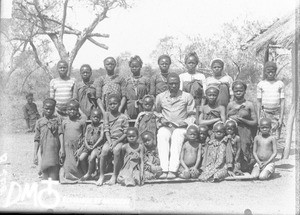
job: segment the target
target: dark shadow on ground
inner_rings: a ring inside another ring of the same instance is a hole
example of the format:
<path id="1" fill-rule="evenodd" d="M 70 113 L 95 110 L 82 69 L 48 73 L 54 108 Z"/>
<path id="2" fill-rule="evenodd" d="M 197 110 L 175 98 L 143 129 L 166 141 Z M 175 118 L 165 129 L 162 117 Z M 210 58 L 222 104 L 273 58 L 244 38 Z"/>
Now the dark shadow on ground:
<path id="1" fill-rule="evenodd" d="M 272 180 L 274 180 L 282 177 L 280 173 L 276 172 L 271 176 L 273 177 L 269 178 L 270 182 Z"/>
<path id="2" fill-rule="evenodd" d="M 294 165 L 288 164 L 282 164 L 278 165 L 275 165 L 275 168 L 286 169 L 290 169 L 294 168 Z"/>

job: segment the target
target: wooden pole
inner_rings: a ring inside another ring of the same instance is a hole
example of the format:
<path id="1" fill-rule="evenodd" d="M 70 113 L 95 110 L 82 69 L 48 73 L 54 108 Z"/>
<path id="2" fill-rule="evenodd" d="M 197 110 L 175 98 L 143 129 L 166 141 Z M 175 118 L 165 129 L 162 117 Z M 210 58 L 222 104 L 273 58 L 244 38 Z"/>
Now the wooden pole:
<path id="1" fill-rule="evenodd" d="M 298 113 L 296 116 L 296 112 L 300 113 L 299 112 L 298 108 L 299 92 L 299 75 L 300 69 L 299 60 L 300 54 L 299 50 L 300 34 L 300 14 L 299 5 L 297 5 L 297 1 L 296 0 L 295 19 L 295 40 L 292 49 L 292 72 L 293 82 L 292 90 L 293 88 L 292 107 L 289 116 L 287 124 L 287 134 L 284 151 L 283 152 L 283 157 L 284 159 L 288 159 L 290 153 L 290 149 L 291 145 L 293 126 L 295 120 L 298 124 Z M 299 136 L 298 135 L 299 126 L 300 125 L 296 125 L 296 136 Z M 297 143 L 295 148 L 299 148 L 299 143 Z"/>

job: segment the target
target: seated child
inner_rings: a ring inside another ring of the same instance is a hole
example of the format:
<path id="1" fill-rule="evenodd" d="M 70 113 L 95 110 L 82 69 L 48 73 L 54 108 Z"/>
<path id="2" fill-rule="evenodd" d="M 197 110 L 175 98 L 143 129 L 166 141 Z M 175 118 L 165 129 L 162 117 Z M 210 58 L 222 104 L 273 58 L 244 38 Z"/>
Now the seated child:
<path id="1" fill-rule="evenodd" d="M 260 125 L 259 127 L 261 134 L 257 135 L 254 140 L 253 153 L 254 157 L 257 162 L 254 166 L 253 171 L 252 169 L 251 177 L 255 179 L 259 178 L 261 180 L 265 180 L 271 177 L 275 170 L 275 165 L 274 160 L 277 154 L 277 144 L 276 137 L 270 135 L 272 122 L 271 119 L 267 118 L 262 118 L 260 121 Z"/>
<path id="2" fill-rule="evenodd" d="M 144 179 L 147 180 L 151 180 L 159 177 L 162 173 L 162 169 L 160 166 L 160 161 L 158 155 L 158 151 L 155 143 L 154 142 L 155 138 L 152 132 L 148 131 L 145 131 L 145 132 L 141 134 L 141 139 L 143 143 L 144 147 Z"/>
<path id="3" fill-rule="evenodd" d="M 142 100 L 142 102 L 143 112 L 139 113 L 136 120 L 135 125 L 134 127 L 138 128 L 139 133 L 142 134 L 146 131 L 149 131 L 153 133 L 154 139 L 154 144 L 157 145 L 156 143 L 157 129 L 158 122 L 157 121 L 158 119 L 154 111 L 153 112 L 154 101 L 154 97 L 150 95 L 145 95 Z"/>
<path id="4" fill-rule="evenodd" d="M 231 177 L 232 176 L 243 174 L 240 169 L 241 169 L 240 159 L 241 143 L 240 137 L 238 136 L 237 131 L 237 125 L 236 121 L 230 119 L 226 121 L 225 125 L 227 137 L 226 154 L 226 160 L 228 173 Z"/>
<path id="5" fill-rule="evenodd" d="M 200 107 L 200 111 L 199 124 L 207 125 L 209 129 L 209 133 L 211 136 L 212 132 L 212 129 L 214 124 L 219 121 L 225 122 L 226 117 L 225 116 L 225 107 L 221 105 L 218 105 L 216 101 L 219 93 L 219 89 L 215 86 L 213 85 L 209 85 L 205 92 L 208 103 L 205 105 Z"/>
<path id="6" fill-rule="evenodd" d="M 87 160 L 81 161 L 79 160 L 78 149 L 83 145 L 83 141 L 86 127 L 86 115 L 80 115 L 79 110 L 79 102 L 76 100 L 70 100 L 67 104 L 67 110 L 68 118 L 63 120 L 64 140 L 64 147 L 66 155 L 63 165 L 60 171 L 60 183 L 77 183 L 79 179 L 83 177 L 87 170 Z"/>
<path id="7" fill-rule="evenodd" d="M 35 103 L 33 101 L 33 95 L 32 93 L 28 93 L 26 96 L 27 102 L 28 103 L 23 106 L 24 119 L 25 119 L 28 130 L 25 132 L 34 132 L 34 130 L 36 122 L 40 117 L 40 115 L 37 109 L 37 107 Z"/>
<path id="8" fill-rule="evenodd" d="M 37 164 L 38 152 L 39 148 L 41 148 L 41 162 L 40 166 L 42 174 L 42 178 L 47 181 L 49 177 L 53 180 L 58 180 L 59 176 L 59 167 L 60 161 L 65 155 L 63 144 L 63 132 L 61 120 L 58 116 L 54 115 L 55 108 L 56 102 L 54 99 L 48 98 L 43 101 L 43 117 L 37 120 L 36 124 L 34 142 L 34 163 Z"/>
<path id="9" fill-rule="evenodd" d="M 201 159 L 199 167 L 203 166 L 202 165 L 203 160 L 205 152 L 206 152 L 207 146 L 207 142 L 209 141 L 208 134 L 208 127 L 205 125 L 201 124 L 197 127 L 199 127 L 199 141 L 201 145 Z M 200 170 L 201 172 L 201 169 Z"/>
<path id="10" fill-rule="evenodd" d="M 143 174 L 144 170 L 143 153 L 144 149 L 142 144 L 139 144 L 138 139 L 138 132 L 137 128 L 133 127 L 129 127 L 126 132 L 127 138 L 128 143 L 124 144 L 122 147 L 122 154 L 124 155 L 124 159 L 123 166 L 121 169 L 117 179 L 118 183 L 125 186 L 129 186 L 142 185 L 143 183 Z"/>
<path id="11" fill-rule="evenodd" d="M 75 83 L 73 94 L 73 98 L 78 100 L 80 105 L 80 109 L 87 117 L 89 119 L 91 114 L 91 110 L 92 110 L 98 107 L 96 96 L 96 88 L 94 85 L 93 81 L 91 80 L 92 72 L 92 68 L 87 64 L 83 64 L 80 69 L 80 73 L 82 80 L 83 81 Z"/>
<path id="12" fill-rule="evenodd" d="M 95 165 L 97 156 L 100 155 L 102 147 L 103 147 L 103 143 L 102 141 L 104 137 L 103 124 L 102 117 L 102 113 L 100 109 L 93 109 L 91 112 L 91 122 L 92 123 L 87 126 L 83 145 L 81 154 L 80 155 L 79 160 L 82 161 L 88 158 L 89 165 L 88 166 L 88 170 L 86 174 L 80 179 L 83 180 L 88 180 L 91 176 L 92 174 L 95 170 Z"/>
<path id="13" fill-rule="evenodd" d="M 219 122 L 213 125 L 214 139 L 209 140 L 207 147 L 202 164 L 201 168 L 203 172 L 201 174 L 198 179 L 205 182 L 207 181 L 211 182 L 220 181 L 224 179 L 227 175 L 226 160 L 226 146 L 223 139 L 225 136 L 225 127 L 223 123 Z"/>
<path id="14" fill-rule="evenodd" d="M 103 185 L 104 179 L 104 168 L 106 164 L 108 155 L 113 153 L 113 173 L 111 178 L 108 184 L 111 185 L 116 183 L 118 173 L 120 169 L 120 159 L 122 146 L 124 141 L 126 137 L 126 133 L 129 126 L 128 116 L 124 114 L 119 112 L 119 108 L 121 100 L 120 96 L 117 94 L 110 94 L 108 97 L 108 104 L 109 112 L 106 113 L 104 121 L 104 131 L 107 141 L 103 146 L 101 152 L 99 165 L 100 175 L 99 179 L 96 184 L 99 186 Z"/>
<path id="15" fill-rule="evenodd" d="M 201 159 L 202 146 L 199 141 L 199 130 L 197 126 L 195 125 L 190 125 L 187 129 L 186 137 L 186 141 L 184 143 L 181 150 L 180 159 L 180 164 L 178 172 L 179 177 L 185 179 L 194 178 L 192 179 L 198 178 L 200 174 L 198 169 Z"/>

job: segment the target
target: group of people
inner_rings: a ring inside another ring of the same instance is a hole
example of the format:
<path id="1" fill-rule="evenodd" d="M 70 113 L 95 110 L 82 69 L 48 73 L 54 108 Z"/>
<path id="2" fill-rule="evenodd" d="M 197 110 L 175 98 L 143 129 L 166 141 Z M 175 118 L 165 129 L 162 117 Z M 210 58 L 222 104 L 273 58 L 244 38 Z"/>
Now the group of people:
<path id="1" fill-rule="evenodd" d="M 180 74 L 169 72 L 171 59 L 167 54 L 158 57 L 159 73 L 149 78 L 141 75 L 142 61 L 139 56 L 132 57 L 128 63 L 133 75 L 126 79 L 115 72 L 116 60 L 110 56 L 103 61 L 107 74 L 91 81 L 92 69 L 88 64 L 81 65 L 80 72 L 82 80 L 78 82 L 68 76 L 68 62 L 61 60 L 57 65 L 59 77 L 50 81 L 50 97 L 43 101 L 43 118 L 39 116 L 31 94 L 26 97 L 28 102 L 24 107 L 25 118 L 30 132 L 35 126 L 34 149 L 34 163 L 38 165 L 43 179 L 51 178 L 62 183 L 73 183 L 98 178 L 96 185 L 103 185 L 105 181 L 105 172 L 113 171 L 108 184 L 118 183 L 128 186 L 142 185 L 145 180 L 182 178 L 187 179 L 197 179 L 201 181 L 222 181 L 226 176 L 241 177 L 248 171 L 251 179 L 268 179 L 275 170 L 274 159 L 277 153 L 276 143 L 283 122 L 284 104 L 284 86 L 282 81 L 276 79 L 277 66 L 273 61 L 264 64 L 264 78 L 257 86 L 257 109 L 252 102 L 245 99 L 247 85 L 241 80 L 233 81 L 231 77 L 224 73 L 224 62 L 220 59 L 213 60 L 211 64 L 213 76 L 207 78 L 196 70 L 199 60 L 197 54 L 192 52 L 185 57 L 186 72 Z"/>

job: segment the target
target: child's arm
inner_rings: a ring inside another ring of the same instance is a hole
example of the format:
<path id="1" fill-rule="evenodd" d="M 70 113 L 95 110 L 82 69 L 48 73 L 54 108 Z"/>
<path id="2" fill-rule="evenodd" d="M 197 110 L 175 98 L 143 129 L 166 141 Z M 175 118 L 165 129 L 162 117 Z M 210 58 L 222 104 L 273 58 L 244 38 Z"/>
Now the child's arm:
<path id="1" fill-rule="evenodd" d="M 142 144 L 141 143 L 139 147 L 140 149 L 140 158 L 141 162 L 140 171 L 141 185 L 144 184 L 144 148 Z"/>
<path id="2" fill-rule="evenodd" d="M 180 164 L 185 168 L 183 169 L 188 170 L 189 169 L 185 163 L 184 160 L 184 154 L 186 150 L 186 145 L 185 142 L 181 150 L 180 155 Z"/>
<path id="3" fill-rule="evenodd" d="M 58 132 L 59 136 L 60 146 L 59 156 L 60 160 L 63 160 L 65 157 L 65 148 L 64 137 L 64 133 L 63 133 L 65 129 L 64 124 L 60 124 L 63 122 L 60 122 Z"/>
<path id="4" fill-rule="evenodd" d="M 104 105 L 101 99 L 99 97 L 97 100 L 97 104 L 104 116 L 105 113 L 105 110 Z"/>
<path id="5" fill-rule="evenodd" d="M 37 156 L 40 145 L 39 142 L 40 144 L 40 132 L 39 119 L 36 123 L 35 129 L 34 144 L 34 157 L 33 162 L 36 166 L 38 163 L 38 156 Z"/>
<path id="6" fill-rule="evenodd" d="M 235 162 L 239 162 L 239 160 L 241 149 L 241 140 L 239 136 L 236 136 L 237 151 L 236 154 L 235 158 Z"/>
<path id="7" fill-rule="evenodd" d="M 279 126 L 280 128 L 283 122 L 285 107 L 285 100 L 286 99 L 282 98 L 280 100 L 280 113 L 279 122 Z"/>
<path id="8" fill-rule="evenodd" d="M 273 150 L 273 152 L 269 159 L 267 159 L 269 160 L 263 163 L 263 167 L 264 167 L 274 160 L 277 154 L 277 142 L 276 138 L 272 136 L 271 139 L 272 146 Z"/>
<path id="9" fill-rule="evenodd" d="M 226 120 L 226 112 L 225 114 L 226 111 L 224 106 L 220 105 L 219 107 L 220 111 L 220 114 L 221 120 L 224 124 Z"/>
<path id="10" fill-rule="evenodd" d="M 258 137 L 257 135 L 254 139 L 253 148 L 253 155 L 255 159 L 259 165 L 260 169 L 262 165 L 263 164 L 259 159 L 257 155 L 258 140 L 259 142 Z"/>
<path id="11" fill-rule="evenodd" d="M 125 105 L 127 100 L 125 96 L 122 96 L 122 97 L 118 111 L 121 112 L 123 109 Z"/>
<path id="12" fill-rule="evenodd" d="M 93 149 L 95 149 L 103 139 L 104 135 L 104 130 L 102 124 L 101 126 L 101 130 L 100 133 L 101 131 L 100 135 L 99 139 L 98 139 L 92 148 Z"/>
<path id="13" fill-rule="evenodd" d="M 198 169 L 199 167 L 200 162 L 201 162 L 202 148 L 201 144 L 200 142 L 197 154 L 197 159 L 194 167 L 192 168 Z"/>

